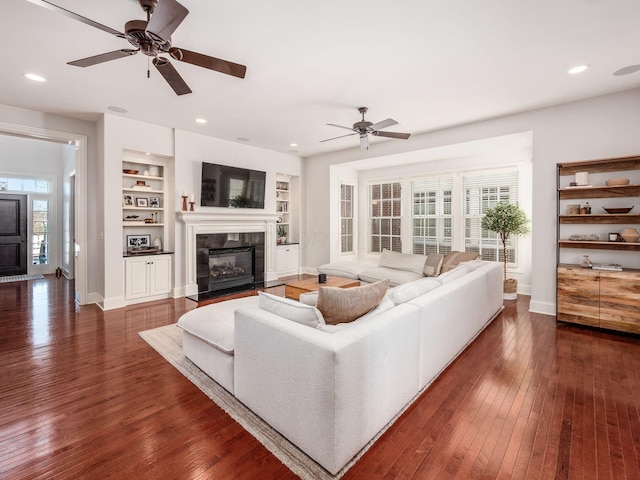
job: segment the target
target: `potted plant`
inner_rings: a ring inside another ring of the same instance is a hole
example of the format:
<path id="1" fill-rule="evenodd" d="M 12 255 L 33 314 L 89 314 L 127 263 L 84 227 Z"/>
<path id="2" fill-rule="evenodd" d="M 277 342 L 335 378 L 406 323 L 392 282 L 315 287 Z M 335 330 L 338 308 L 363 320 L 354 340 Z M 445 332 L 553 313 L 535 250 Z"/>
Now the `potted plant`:
<path id="1" fill-rule="evenodd" d="M 530 230 L 528 226 L 529 220 L 524 212 L 517 204 L 499 203 L 493 208 L 487 210 L 481 224 L 482 228 L 491 231 L 495 232 L 499 235 L 503 245 L 504 277 L 504 299 L 517 299 L 517 280 L 512 278 L 507 278 L 507 254 L 506 245 L 508 240 L 511 235 L 526 235 Z"/>
<path id="2" fill-rule="evenodd" d="M 281 226 L 278 226 L 276 231 L 277 237 L 277 244 L 282 244 L 286 242 L 287 232 L 284 226 L 280 225 Z"/>

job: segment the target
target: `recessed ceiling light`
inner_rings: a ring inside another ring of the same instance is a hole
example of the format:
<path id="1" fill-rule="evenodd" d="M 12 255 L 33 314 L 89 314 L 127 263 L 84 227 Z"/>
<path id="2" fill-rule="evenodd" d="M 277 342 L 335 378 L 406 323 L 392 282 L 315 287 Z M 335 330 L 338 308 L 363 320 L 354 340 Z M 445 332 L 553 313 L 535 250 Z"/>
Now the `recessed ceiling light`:
<path id="1" fill-rule="evenodd" d="M 578 74 L 583 72 L 590 68 L 590 65 L 586 64 L 582 65 L 576 66 L 568 70 L 568 73 L 574 75 L 574 74 Z"/>
<path id="2" fill-rule="evenodd" d="M 109 106 L 108 109 L 109 110 L 119 113 L 127 113 L 129 112 L 125 109 L 121 107 L 115 106 Z"/>
<path id="3" fill-rule="evenodd" d="M 299 145 L 296 143 L 292 143 L 291 142 L 290 147 L 296 147 Z"/>
<path id="4" fill-rule="evenodd" d="M 196 123 L 202 124 L 206 124 L 207 122 L 208 121 L 204 118 L 197 118 L 195 119 Z"/>
<path id="5" fill-rule="evenodd" d="M 38 82 L 44 82 L 48 81 L 43 77 L 39 75 L 31 73 L 25 73 L 24 76 L 28 79 Z"/>
<path id="6" fill-rule="evenodd" d="M 613 73 L 614 76 L 622 76 L 627 75 L 640 71 L 640 65 L 629 65 L 618 70 Z"/>
<path id="7" fill-rule="evenodd" d="M 237 137 L 237 140 L 241 142 L 249 142 L 250 140 L 249 138 L 243 137 Z"/>

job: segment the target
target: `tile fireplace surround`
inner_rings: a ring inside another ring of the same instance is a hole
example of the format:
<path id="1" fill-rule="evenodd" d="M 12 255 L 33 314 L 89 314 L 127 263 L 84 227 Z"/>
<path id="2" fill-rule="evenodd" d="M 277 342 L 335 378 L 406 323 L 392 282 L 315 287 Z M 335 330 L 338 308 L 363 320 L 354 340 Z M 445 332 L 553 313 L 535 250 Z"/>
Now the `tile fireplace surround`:
<path id="1" fill-rule="evenodd" d="M 178 221 L 183 225 L 182 246 L 182 257 L 185 263 L 184 275 L 185 295 L 189 296 L 198 294 L 197 275 L 197 258 L 196 235 L 207 234 L 242 233 L 260 232 L 264 233 L 264 281 L 277 280 L 276 251 L 276 222 L 278 218 L 277 214 L 258 212 L 248 212 L 231 209 L 231 211 L 197 212 L 179 211 L 176 215 Z"/>

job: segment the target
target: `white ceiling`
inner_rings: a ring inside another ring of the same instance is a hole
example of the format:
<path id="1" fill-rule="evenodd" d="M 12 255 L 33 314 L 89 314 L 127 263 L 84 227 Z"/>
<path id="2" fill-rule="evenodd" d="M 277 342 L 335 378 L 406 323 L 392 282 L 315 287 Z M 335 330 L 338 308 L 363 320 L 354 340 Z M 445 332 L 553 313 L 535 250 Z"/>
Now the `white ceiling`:
<path id="1" fill-rule="evenodd" d="M 349 133 L 325 123 L 351 125 L 360 119 L 356 107 L 369 106 L 368 120 L 375 122 L 391 117 L 400 123 L 386 130 L 416 134 L 455 125 L 632 88 L 640 86 L 640 72 L 614 77 L 613 72 L 625 66 L 640 64 L 640 2 L 636 0 L 419 0 L 351 2 L 335 0 L 219 1 L 180 0 L 191 12 L 173 35 L 173 45 L 248 66 L 244 80 L 176 61 L 172 62 L 194 93 L 178 97 L 151 66 L 151 79 L 146 79 L 147 57 L 141 54 L 86 68 L 68 66 L 66 62 L 127 47 L 129 42 L 24 0 L 3 0 L 0 29 L 3 33 L 0 103 L 94 121 L 112 105 L 127 109 L 127 118 L 193 131 L 236 142 L 240 136 L 250 139 L 248 144 L 305 157 L 359 146 L 357 135 L 320 144 L 320 140 Z M 136 0 L 54 0 L 58 5 L 122 32 L 127 20 L 145 18 Z M 585 62 L 593 67 L 581 75 L 567 75 L 568 68 Z M 25 72 L 39 73 L 49 80 L 42 85 L 22 78 Z M 208 119 L 206 126 L 194 123 L 196 116 Z M 374 138 L 370 148 L 382 141 L 412 142 Z"/>

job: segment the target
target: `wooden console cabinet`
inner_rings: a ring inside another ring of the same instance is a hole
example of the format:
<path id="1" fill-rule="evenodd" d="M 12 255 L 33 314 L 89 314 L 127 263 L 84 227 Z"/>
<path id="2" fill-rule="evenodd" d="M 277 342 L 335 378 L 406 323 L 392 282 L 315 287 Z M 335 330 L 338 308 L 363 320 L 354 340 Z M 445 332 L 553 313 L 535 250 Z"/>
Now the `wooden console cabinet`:
<path id="1" fill-rule="evenodd" d="M 557 320 L 567 322 L 614 330 L 640 334 L 640 270 L 626 270 L 618 272 L 590 269 L 572 265 L 559 265 L 557 272 Z"/>

